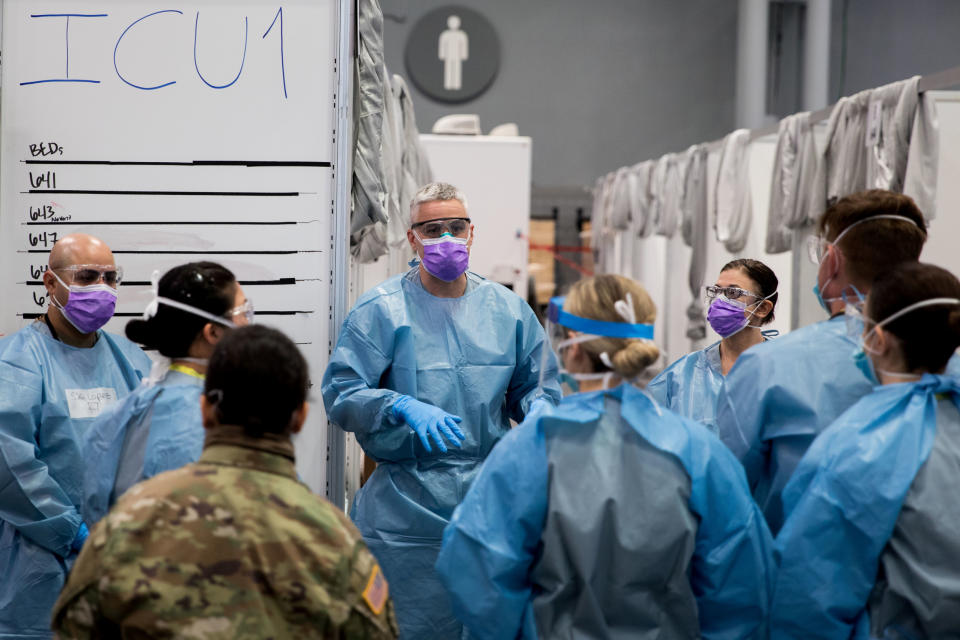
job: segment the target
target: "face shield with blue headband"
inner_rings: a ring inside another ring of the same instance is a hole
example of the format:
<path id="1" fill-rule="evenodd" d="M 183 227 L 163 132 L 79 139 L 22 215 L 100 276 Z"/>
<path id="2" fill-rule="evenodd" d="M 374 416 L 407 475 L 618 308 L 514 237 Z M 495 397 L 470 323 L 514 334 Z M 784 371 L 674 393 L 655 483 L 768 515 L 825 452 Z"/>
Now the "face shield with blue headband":
<path id="1" fill-rule="evenodd" d="M 549 303 L 546 324 L 546 333 L 550 343 L 552 353 L 556 356 L 560 372 L 559 381 L 574 393 L 579 392 L 580 382 L 590 380 L 603 380 L 603 388 L 609 388 L 611 381 L 619 375 L 614 369 L 611 354 L 604 352 L 599 354 L 600 361 L 608 371 L 592 372 L 569 372 L 563 365 L 562 351 L 572 345 L 607 338 L 653 341 L 654 333 L 654 325 L 637 322 L 632 296 L 628 293 L 624 300 L 618 300 L 615 304 L 615 311 L 623 318 L 623 322 L 604 321 L 578 316 L 564 310 L 565 297 L 553 297 Z M 541 377 L 547 369 L 546 361 L 541 368 Z M 544 360 L 549 353 L 544 349 Z"/>

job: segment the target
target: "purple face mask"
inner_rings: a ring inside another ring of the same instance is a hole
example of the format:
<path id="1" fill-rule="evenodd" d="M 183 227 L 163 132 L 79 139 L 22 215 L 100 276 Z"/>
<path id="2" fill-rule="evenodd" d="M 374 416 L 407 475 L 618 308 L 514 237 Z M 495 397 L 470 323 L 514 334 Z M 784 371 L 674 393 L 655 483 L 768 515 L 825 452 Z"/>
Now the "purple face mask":
<path id="1" fill-rule="evenodd" d="M 732 301 L 722 295 L 717 297 L 709 307 L 707 319 L 714 331 L 723 338 L 730 337 L 747 326 L 748 318 L 743 314 L 747 306 L 743 303 Z"/>
<path id="2" fill-rule="evenodd" d="M 50 301 L 59 309 L 70 324 L 83 334 L 93 333 L 107 323 L 114 314 L 117 297 L 117 290 L 107 284 L 97 284 L 86 286 L 67 285 L 53 272 L 54 277 L 70 292 L 66 305 L 61 305 L 53 296 Z"/>
<path id="3" fill-rule="evenodd" d="M 469 261 L 469 254 L 467 246 L 468 239 L 456 238 L 447 234 L 435 239 L 424 239 L 416 236 L 423 246 L 423 264 L 428 273 L 445 282 L 451 282 L 457 279 L 466 271 Z"/>

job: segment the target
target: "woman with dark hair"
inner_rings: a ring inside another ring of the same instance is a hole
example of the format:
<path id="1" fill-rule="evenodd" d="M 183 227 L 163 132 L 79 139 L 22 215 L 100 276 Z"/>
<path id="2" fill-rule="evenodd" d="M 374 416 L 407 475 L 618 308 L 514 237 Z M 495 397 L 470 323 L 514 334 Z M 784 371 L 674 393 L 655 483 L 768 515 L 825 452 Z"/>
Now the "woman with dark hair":
<path id="1" fill-rule="evenodd" d="M 873 392 L 861 398 L 818 436 L 802 458 L 782 494 L 786 520 L 776 542 L 780 563 L 773 603 L 771 629 L 773 638 L 953 638 L 960 627 L 960 535 L 960 510 L 955 492 L 960 480 L 960 387 L 955 377 L 943 374 L 960 341 L 960 281 L 949 272 L 929 264 L 904 264 L 874 280 L 860 319 L 849 303 L 846 308 L 850 326 L 860 326 L 860 347 L 853 356 L 857 366 L 875 384 Z"/>
<path id="2" fill-rule="evenodd" d="M 722 268 L 715 284 L 705 288 L 710 305 L 707 316 L 708 322 L 721 339 L 705 348 L 682 357 L 670 365 L 648 385 L 647 389 L 658 402 L 679 414 L 698 421 L 716 433 L 716 405 L 723 379 L 744 351 L 754 345 L 763 342 L 772 333 L 763 331 L 762 327 L 773 321 L 778 294 L 778 279 L 772 270 L 762 262 L 750 259 L 738 259 L 728 263 Z"/>
<path id="3" fill-rule="evenodd" d="M 149 378 L 123 401 L 104 411 L 84 435 L 83 448 L 88 465 L 84 481 L 84 518 L 91 527 L 129 487 L 146 478 L 197 460 L 202 450 L 203 440 L 199 401 L 208 360 L 214 347 L 229 329 L 251 323 L 254 311 L 232 273 L 221 265 L 210 262 L 195 262 L 175 267 L 154 282 L 154 298 L 141 319 L 130 321 L 126 327 L 127 337 L 147 349 L 159 352 Z"/>

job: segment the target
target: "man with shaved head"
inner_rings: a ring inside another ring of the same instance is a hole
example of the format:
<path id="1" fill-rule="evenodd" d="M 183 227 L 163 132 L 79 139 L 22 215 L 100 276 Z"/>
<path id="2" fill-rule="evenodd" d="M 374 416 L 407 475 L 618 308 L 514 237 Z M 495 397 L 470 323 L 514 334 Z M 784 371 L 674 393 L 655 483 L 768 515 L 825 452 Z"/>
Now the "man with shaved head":
<path id="1" fill-rule="evenodd" d="M 118 285 L 123 275 L 108 246 L 96 237 L 74 233 L 59 240 L 52 249 L 43 281 L 49 302 L 46 315 L 0 342 L 0 577 L 0 637 L 50 638 L 50 613 L 64 583 L 67 572 L 88 534 L 77 508 L 82 504 L 83 457 L 79 447 L 80 435 L 100 412 L 136 388 L 151 366 L 148 357 L 131 341 L 99 330 L 114 314 Z"/>

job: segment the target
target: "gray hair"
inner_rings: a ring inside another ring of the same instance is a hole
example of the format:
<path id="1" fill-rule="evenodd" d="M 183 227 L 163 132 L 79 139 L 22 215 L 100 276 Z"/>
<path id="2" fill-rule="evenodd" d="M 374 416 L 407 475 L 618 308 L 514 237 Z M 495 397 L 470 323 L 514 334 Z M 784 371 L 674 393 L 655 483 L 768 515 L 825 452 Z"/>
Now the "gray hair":
<path id="1" fill-rule="evenodd" d="M 420 188 L 410 202 L 410 213 L 412 218 L 414 213 L 421 204 L 429 202 L 454 200 L 458 200 L 463 206 L 466 211 L 468 207 L 466 197 L 458 188 L 450 184 L 442 182 L 432 182 Z"/>

